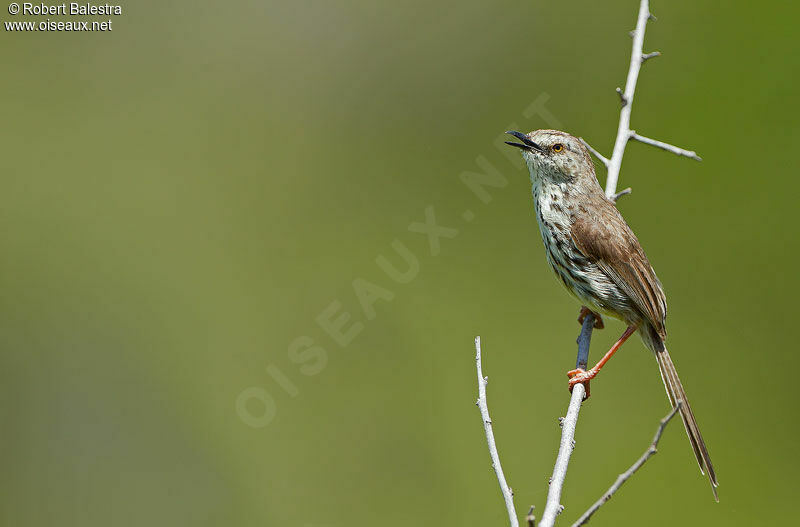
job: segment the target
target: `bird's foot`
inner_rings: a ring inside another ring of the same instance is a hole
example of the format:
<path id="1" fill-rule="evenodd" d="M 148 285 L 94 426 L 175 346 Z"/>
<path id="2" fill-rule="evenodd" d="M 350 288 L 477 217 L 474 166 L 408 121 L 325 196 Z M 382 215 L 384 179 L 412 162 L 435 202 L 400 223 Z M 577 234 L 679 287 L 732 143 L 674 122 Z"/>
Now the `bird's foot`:
<path id="1" fill-rule="evenodd" d="M 594 369 L 587 370 L 579 369 L 576 369 L 566 372 L 570 380 L 568 381 L 569 391 L 571 392 L 576 384 L 583 384 L 585 388 L 585 394 L 584 399 L 588 399 L 590 396 L 590 385 L 589 381 L 597 375 L 598 371 Z"/>
<path id="2" fill-rule="evenodd" d="M 578 319 L 578 323 L 582 325 L 585 319 L 588 314 L 593 312 L 585 306 L 582 306 Z M 604 329 L 604 323 L 602 318 L 598 313 L 593 313 L 595 318 L 594 327 L 596 329 Z"/>

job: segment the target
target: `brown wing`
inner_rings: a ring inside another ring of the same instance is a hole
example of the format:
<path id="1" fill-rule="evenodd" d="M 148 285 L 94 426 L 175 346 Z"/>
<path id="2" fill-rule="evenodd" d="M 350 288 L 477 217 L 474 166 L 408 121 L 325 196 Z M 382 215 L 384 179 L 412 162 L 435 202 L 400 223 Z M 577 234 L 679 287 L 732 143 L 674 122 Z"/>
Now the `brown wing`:
<path id="1" fill-rule="evenodd" d="M 661 284 L 648 260 L 635 235 L 612 203 L 603 197 L 598 199 L 572 224 L 572 237 L 577 247 L 589 260 L 593 262 L 631 299 L 643 318 L 651 323 L 663 340 L 666 338 L 665 322 L 666 314 L 666 300 Z"/>

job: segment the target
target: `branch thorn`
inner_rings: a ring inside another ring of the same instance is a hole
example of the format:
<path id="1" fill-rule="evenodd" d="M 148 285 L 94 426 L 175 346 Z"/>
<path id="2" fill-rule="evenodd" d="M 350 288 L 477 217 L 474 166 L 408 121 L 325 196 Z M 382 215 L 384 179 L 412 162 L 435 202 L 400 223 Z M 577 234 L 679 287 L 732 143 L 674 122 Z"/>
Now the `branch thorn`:
<path id="1" fill-rule="evenodd" d="M 622 89 L 618 86 L 615 90 L 619 97 L 622 105 L 623 107 L 626 106 L 628 101 L 623 93 Z"/>
<path id="2" fill-rule="evenodd" d="M 626 187 L 628 188 L 622 190 L 622 191 L 618 192 L 612 196 L 612 201 L 616 202 L 619 198 L 632 192 L 632 188 L 630 187 Z"/>

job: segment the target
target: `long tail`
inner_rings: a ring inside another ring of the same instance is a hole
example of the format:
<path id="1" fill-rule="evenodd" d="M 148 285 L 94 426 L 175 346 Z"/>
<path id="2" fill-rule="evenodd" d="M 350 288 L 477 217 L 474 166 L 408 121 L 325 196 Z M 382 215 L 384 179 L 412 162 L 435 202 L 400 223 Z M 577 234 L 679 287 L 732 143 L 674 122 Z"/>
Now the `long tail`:
<path id="1" fill-rule="evenodd" d="M 682 401 L 680 412 L 682 420 L 702 473 L 707 474 L 710 481 L 715 500 L 719 501 L 716 488 L 718 484 L 715 472 L 707 449 L 683 387 L 671 358 L 663 344 L 659 338 L 660 349 L 654 350 L 665 387 L 671 403 L 674 409 L 678 401 Z"/>

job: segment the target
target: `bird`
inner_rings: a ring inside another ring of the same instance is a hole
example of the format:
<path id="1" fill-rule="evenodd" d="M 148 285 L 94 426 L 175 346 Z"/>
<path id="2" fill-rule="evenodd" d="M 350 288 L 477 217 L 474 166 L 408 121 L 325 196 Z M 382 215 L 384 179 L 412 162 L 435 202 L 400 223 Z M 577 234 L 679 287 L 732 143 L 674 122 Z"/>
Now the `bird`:
<path id="1" fill-rule="evenodd" d="M 618 210 L 614 202 L 607 198 L 597 179 L 590 153 L 580 140 L 566 132 L 543 129 L 526 134 L 515 131 L 506 132 L 519 140 L 505 143 L 520 149 L 530 173 L 535 212 L 549 265 L 563 285 L 582 305 L 579 323 L 591 312 L 597 317 L 595 327 L 603 327 L 602 316 L 606 315 L 623 321 L 626 325 L 624 333 L 595 366 L 588 370 L 576 369 L 568 372 L 570 392 L 577 383 L 583 383 L 589 396 L 589 382 L 632 334 L 638 332 L 646 347 L 654 353 L 669 400 L 673 408 L 677 407 L 701 471 L 708 476 L 715 500 L 719 502 L 717 490 L 718 481 L 710 456 L 674 364 L 665 345 L 667 306 L 664 290 L 639 241 Z"/>

